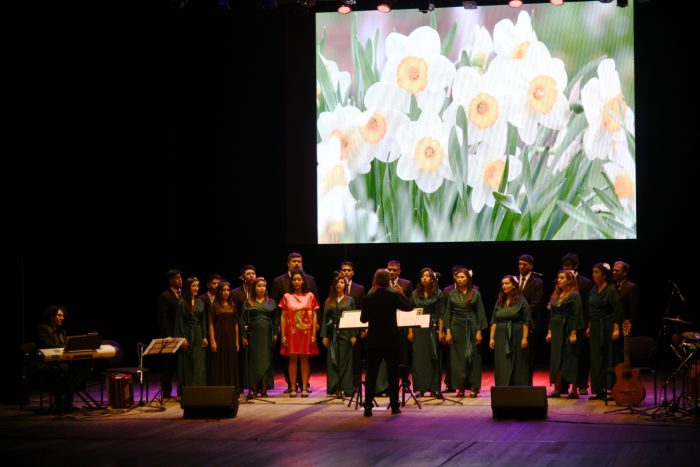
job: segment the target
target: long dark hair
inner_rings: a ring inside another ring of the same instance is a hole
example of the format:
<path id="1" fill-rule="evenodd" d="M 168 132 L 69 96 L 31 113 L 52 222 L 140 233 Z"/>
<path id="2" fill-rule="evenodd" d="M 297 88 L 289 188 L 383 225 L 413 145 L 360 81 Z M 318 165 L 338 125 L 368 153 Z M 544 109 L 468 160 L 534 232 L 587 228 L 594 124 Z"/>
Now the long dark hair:
<path id="1" fill-rule="evenodd" d="M 510 293 L 510 297 L 512 300 L 511 304 L 517 303 L 519 301 L 523 299 L 522 292 L 520 288 L 518 280 L 515 276 L 511 275 L 504 275 L 499 282 L 499 288 L 500 288 L 498 300 L 498 304 L 502 306 L 506 304 L 508 297 L 502 288 L 502 283 L 503 279 L 508 279 L 514 287 L 513 291 Z"/>

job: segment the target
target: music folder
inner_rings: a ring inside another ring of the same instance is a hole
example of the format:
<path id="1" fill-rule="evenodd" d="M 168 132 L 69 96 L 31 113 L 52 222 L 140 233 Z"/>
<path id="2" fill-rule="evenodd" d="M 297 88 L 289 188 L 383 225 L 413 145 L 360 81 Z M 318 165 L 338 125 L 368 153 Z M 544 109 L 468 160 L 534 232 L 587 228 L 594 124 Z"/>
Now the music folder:
<path id="1" fill-rule="evenodd" d="M 91 351 L 99 349 L 102 343 L 102 336 L 98 333 L 89 333 L 85 335 L 68 336 L 62 352 L 74 352 Z"/>
<path id="2" fill-rule="evenodd" d="M 172 354 L 176 352 L 184 342 L 186 338 L 176 337 L 169 337 L 165 338 L 156 338 L 151 341 L 146 349 L 144 350 L 143 355 L 168 354 Z"/>
<path id="3" fill-rule="evenodd" d="M 413 327 L 430 328 L 430 314 L 423 314 L 423 308 L 415 308 L 409 311 L 396 310 L 398 327 Z M 362 323 L 360 320 L 361 310 L 345 310 L 340 318 L 339 327 L 341 329 L 350 329 L 367 328 L 369 323 Z"/>

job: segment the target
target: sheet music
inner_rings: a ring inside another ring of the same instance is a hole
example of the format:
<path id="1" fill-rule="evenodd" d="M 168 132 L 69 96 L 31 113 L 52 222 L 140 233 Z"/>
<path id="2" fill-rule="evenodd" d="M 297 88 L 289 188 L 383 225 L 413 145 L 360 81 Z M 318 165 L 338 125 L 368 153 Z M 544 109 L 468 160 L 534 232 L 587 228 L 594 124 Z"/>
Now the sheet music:
<path id="1" fill-rule="evenodd" d="M 414 327 L 419 326 L 418 318 L 419 312 L 422 317 L 423 309 L 421 308 L 414 308 L 413 310 L 407 311 L 397 309 L 397 323 L 398 327 Z"/>
<path id="2" fill-rule="evenodd" d="M 348 329 L 367 328 L 369 323 L 362 323 L 360 320 L 361 310 L 344 310 L 339 322 L 339 329 Z"/>
<path id="3" fill-rule="evenodd" d="M 431 319 L 430 321 L 431 315 L 429 314 L 419 314 L 416 318 L 416 324 L 420 326 L 422 328 L 430 328 L 431 324 Z"/>
<path id="4" fill-rule="evenodd" d="M 146 349 L 143 353 L 143 355 L 161 354 L 171 354 L 176 352 L 184 342 L 186 338 L 176 337 L 170 337 L 166 338 L 156 338 L 151 341 Z"/>

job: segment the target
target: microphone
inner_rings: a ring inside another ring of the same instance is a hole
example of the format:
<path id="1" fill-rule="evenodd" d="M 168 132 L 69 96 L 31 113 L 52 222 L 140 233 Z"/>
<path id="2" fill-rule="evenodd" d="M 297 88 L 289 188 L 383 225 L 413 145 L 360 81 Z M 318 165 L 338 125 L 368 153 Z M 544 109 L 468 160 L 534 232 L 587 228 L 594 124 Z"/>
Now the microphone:
<path id="1" fill-rule="evenodd" d="M 670 281 L 671 285 L 672 283 L 673 289 L 678 296 L 681 301 L 685 303 L 685 299 L 678 287 L 676 283 L 672 280 Z"/>

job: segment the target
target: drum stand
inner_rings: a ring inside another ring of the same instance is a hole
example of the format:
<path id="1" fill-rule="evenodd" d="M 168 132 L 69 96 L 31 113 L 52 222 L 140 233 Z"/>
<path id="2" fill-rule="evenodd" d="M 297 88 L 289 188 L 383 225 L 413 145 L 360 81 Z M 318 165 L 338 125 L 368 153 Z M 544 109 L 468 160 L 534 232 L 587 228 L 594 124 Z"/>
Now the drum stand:
<path id="1" fill-rule="evenodd" d="M 691 360 L 695 355 L 694 351 L 690 353 L 684 358 L 678 352 L 675 347 L 671 345 L 672 349 L 681 362 L 680 364 L 667 379 L 663 382 L 663 398 L 660 405 L 656 407 L 652 407 L 646 410 L 657 409 L 650 414 L 651 418 L 672 417 L 677 419 L 684 418 L 691 415 L 686 407 L 686 401 L 685 388 L 682 388 L 680 395 L 676 398 L 676 382 L 677 376 L 683 372 L 686 376 L 688 371 L 688 366 Z M 673 398 L 670 400 L 667 399 L 667 388 L 670 383 Z M 680 413 L 681 417 L 676 417 L 676 413 Z"/>

